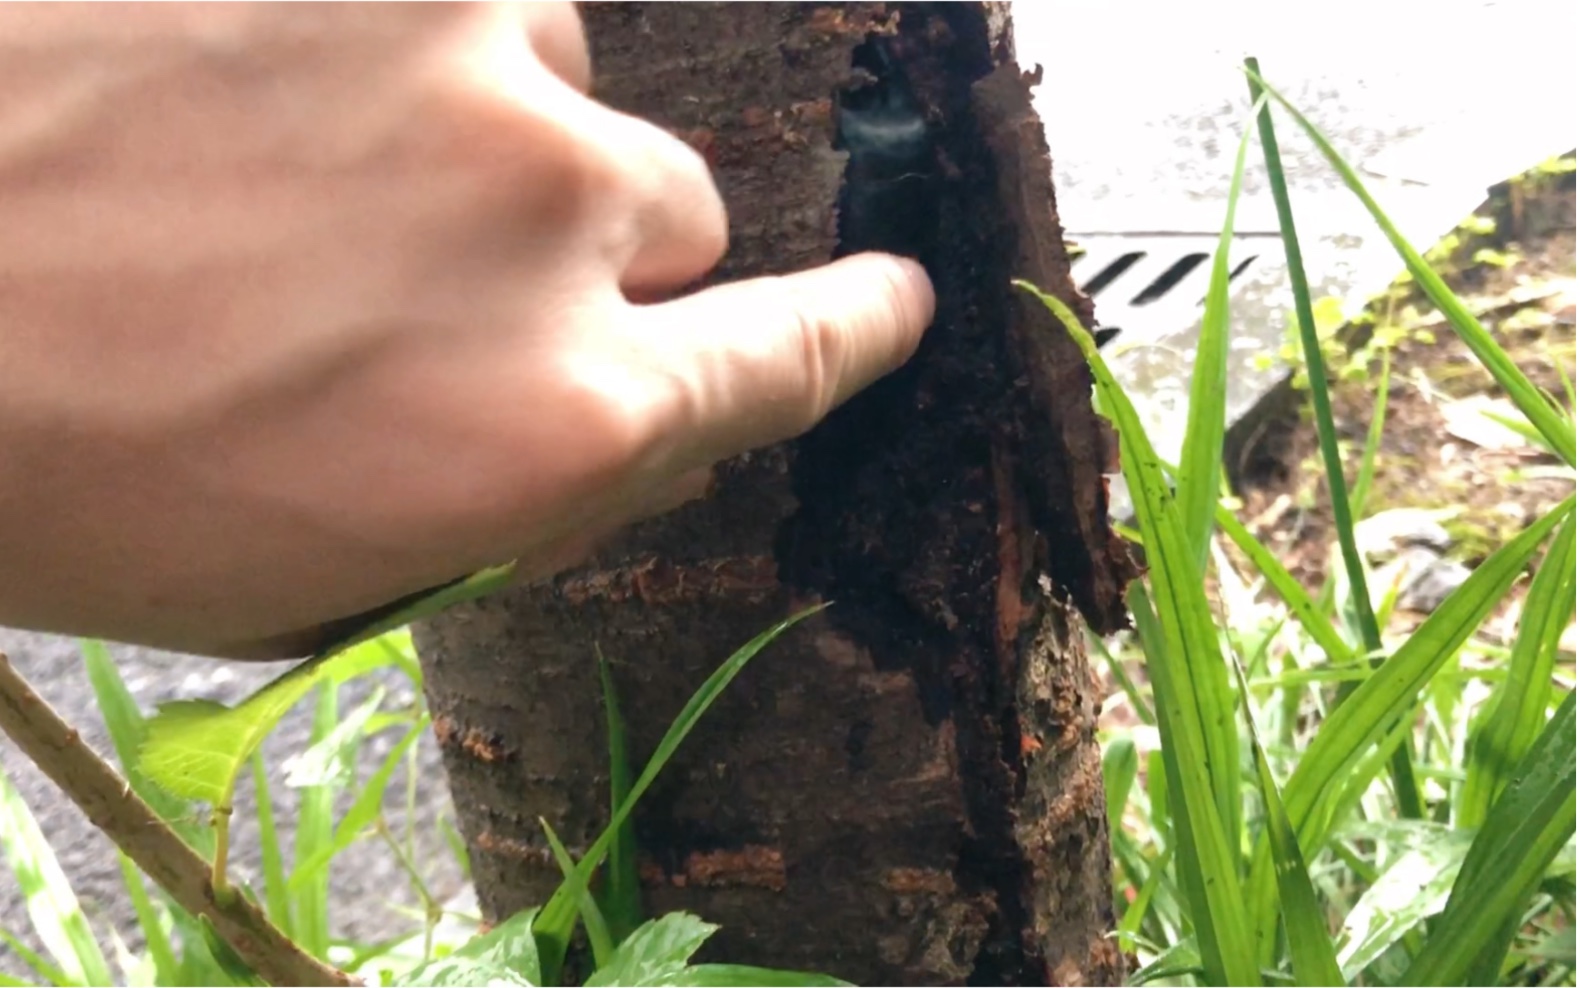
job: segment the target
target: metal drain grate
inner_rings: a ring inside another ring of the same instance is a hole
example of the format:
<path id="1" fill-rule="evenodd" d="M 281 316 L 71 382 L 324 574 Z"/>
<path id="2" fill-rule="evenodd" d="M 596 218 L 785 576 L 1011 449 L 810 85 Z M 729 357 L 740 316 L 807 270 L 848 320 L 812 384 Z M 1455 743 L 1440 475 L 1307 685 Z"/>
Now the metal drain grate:
<path id="1" fill-rule="evenodd" d="M 1094 300 L 1100 326 L 1115 330 L 1118 341 L 1128 344 L 1154 342 L 1189 328 L 1198 319 L 1205 297 L 1218 238 L 1217 234 L 1164 232 L 1132 234 L 1072 234 L 1071 239 L 1084 253 L 1072 262 L 1072 276 L 1082 291 Z M 1231 286 L 1256 265 L 1282 260 L 1277 233 L 1246 233 L 1233 238 L 1230 255 Z"/>

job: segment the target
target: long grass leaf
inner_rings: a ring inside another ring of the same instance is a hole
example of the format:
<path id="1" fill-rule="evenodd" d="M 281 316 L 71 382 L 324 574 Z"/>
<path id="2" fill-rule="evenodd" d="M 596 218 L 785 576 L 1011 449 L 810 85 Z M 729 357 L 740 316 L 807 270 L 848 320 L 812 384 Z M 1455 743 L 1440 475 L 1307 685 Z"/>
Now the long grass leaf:
<path id="1" fill-rule="evenodd" d="M 1198 570 L 1205 575 L 1214 511 L 1218 503 L 1225 429 L 1230 323 L 1229 279 L 1236 214 L 1253 127 L 1247 125 L 1237 148 L 1225 209 L 1225 216 L 1214 254 L 1192 374 L 1190 396 L 1176 492 L 1187 543 Z M 1251 113 L 1253 117 L 1263 108 L 1260 100 Z"/>
<path id="2" fill-rule="evenodd" d="M 1235 669 L 1244 702 L 1243 710 L 1266 816 L 1265 823 L 1273 857 L 1292 969 L 1298 984 L 1305 986 L 1341 986 L 1347 983 L 1339 967 L 1321 906 L 1311 882 L 1310 873 L 1297 836 L 1289 820 L 1278 787 L 1257 732 L 1251 694 L 1242 669 L 1236 664 Z"/>
<path id="3" fill-rule="evenodd" d="M 390 782 L 408 752 L 421 738 L 429 723 L 430 717 L 425 712 L 410 728 L 369 777 L 335 828 L 332 839 L 313 853 L 311 857 L 299 861 L 288 885 L 295 888 L 325 872 L 334 856 L 351 846 L 378 817 Z"/>
<path id="4" fill-rule="evenodd" d="M 50 963 L 8 931 L 0 927 L 0 942 L 9 947 L 16 956 L 35 973 L 50 984 L 62 988 L 66 988 L 82 983 L 69 977 L 66 973 Z"/>
<path id="5" fill-rule="evenodd" d="M 292 932 L 291 901 L 287 890 L 283 850 L 275 822 L 271 790 L 263 760 L 259 752 L 254 752 L 252 759 L 252 774 L 259 831 L 260 853 L 265 889 L 265 902 L 267 914 L 272 922 L 289 936 Z"/>
<path id="6" fill-rule="evenodd" d="M 634 820 L 628 818 L 618 830 L 609 850 L 606 885 L 598 899 L 614 943 L 619 944 L 642 923 L 642 908 L 636 856 L 637 848 Z M 599 649 L 598 655 L 601 689 L 604 705 L 610 763 L 610 809 L 624 802 L 631 790 L 632 778 L 625 736 L 625 727 L 609 663 Z"/>
<path id="7" fill-rule="evenodd" d="M 1575 424 L 1560 413 L 1522 371 L 1479 320 L 1393 224 L 1363 184 L 1358 174 L 1340 155 L 1319 129 L 1281 94 L 1262 80 L 1253 59 L 1247 62 L 1254 91 L 1265 90 L 1292 115 L 1357 199 L 1363 204 L 1401 258 L 1412 277 L 1455 332 L 1547 442 L 1569 466 L 1576 466 Z"/>
<path id="8" fill-rule="evenodd" d="M 1351 516 L 1363 516 L 1375 475 L 1377 462 L 1385 428 L 1391 379 L 1391 348 L 1383 347 L 1372 414 L 1359 467 L 1349 495 Z"/>
<path id="9" fill-rule="evenodd" d="M 1507 666 L 1508 675 L 1481 709 L 1467 746 L 1466 780 L 1461 789 L 1457 820 L 1460 826 L 1475 827 L 1481 825 L 1499 790 L 1540 730 L 1552 691 L 1550 680 L 1556 660 L 1558 643 L 1575 605 L 1576 517 L 1571 511 L 1541 564 L 1523 604 L 1517 634 Z"/>
<path id="10" fill-rule="evenodd" d="M 295 938 L 298 945 L 315 957 L 326 958 L 329 946 L 329 867 L 321 863 L 320 850 L 330 845 L 333 839 L 333 809 L 336 787 L 327 783 L 306 787 L 301 790 L 294 846 L 294 866 L 286 885 L 290 895 Z M 317 745 L 330 735 L 339 721 L 338 688 L 328 682 L 320 687 L 310 735 L 310 745 Z"/>
<path id="11" fill-rule="evenodd" d="M 1319 443 L 1326 476 L 1334 527 L 1350 588 L 1350 611 L 1367 654 L 1377 654 L 1382 648 L 1380 627 L 1367 586 L 1366 573 L 1355 540 L 1351 503 L 1327 389 L 1327 368 L 1315 324 L 1310 292 L 1270 111 L 1265 104 L 1257 117 L 1267 170 L 1285 249 Z M 1390 770 L 1399 812 L 1408 817 L 1420 817 L 1424 809 L 1414 771 L 1410 739 L 1407 735 L 1401 748 L 1391 754 Z M 1255 58 L 1247 58 L 1247 64 L 1252 100 L 1266 99 Z"/>
<path id="12" fill-rule="evenodd" d="M 1425 948 L 1417 955 L 1401 982 L 1408 985 L 1461 984 L 1469 977 L 1496 974 L 1523 907 L 1536 888 L 1550 862 L 1576 832 L 1576 752 L 1575 695 L 1572 689 L 1512 774 L 1473 841 L 1440 921 L 1434 927 Z"/>
<path id="13" fill-rule="evenodd" d="M 646 791 L 702 716 L 734 679 L 760 651 L 792 626 L 827 606 L 818 605 L 777 623 L 737 650 L 697 690 L 671 724 L 623 802 L 613 810 L 610 822 L 578 864 L 572 877 L 561 884 L 534 920 L 532 929 L 537 942 L 544 980 L 549 983 L 558 979 L 577 917 L 579 889 L 586 887 L 594 870 L 599 867 L 623 824 Z"/>
<path id="14" fill-rule="evenodd" d="M 1219 527 L 1248 558 L 1276 593 L 1302 628 L 1323 651 L 1331 665 L 1341 665 L 1353 659 L 1353 652 L 1302 586 L 1262 542 L 1254 536 L 1226 509 L 1219 507 L 1214 515 Z"/>
<path id="15" fill-rule="evenodd" d="M 0 769 L 0 847 L 11 868 L 38 937 L 61 970 L 75 983 L 93 985 L 112 984 L 110 968 L 68 881 L 31 811 L 4 771 Z"/>
<path id="16" fill-rule="evenodd" d="M 1015 283 L 1043 301 L 1081 349 L 1095 380 L 1101 406 L 1118 427 L 1121 465 L 1133 499 L 1151 571 L 1150 580 L 1164 644 L 1159 653 L 1147 655 L 1147 667 L 1153 681 L 1173 823 L 1183 848 L 1176 861 L 1186 877 L 1184 884 L 1203 964 L 1213 984 L 1261 985 L 1240 886 L 1238 817 L 1240 810 L 1239 745 L 1233 710 L 1234 701 L 1201 575 L 1194 562 L 1178 510 L 1160 464 L 1134 408 L 1108 370 L 1090 336 L 1063 302 L 1023 282 Z"/>
<path id="17" fill-rule="evenodd" d="M 610 962 L 616 947 L 608 925 L 592 894 L 584 886 L 577 897 L 582 925 L 587 930 L 588 942 L 593 954 L 595 969 L 606 967 Z M 574 880 L 575 862 L 550 824 L 541 817 L 539 819 L 552 853 L 566 882 Z"/>
<path id="18" fill-rule="evenodd" d="M 150 957 L 153 961 L 157 984 L 168 985 L 177 983 L 179 965 L 170 938 L 157 908 L 148 893 L 141 874 L 134 863 L 123 853 L 117 851 L 117 857 L 121 873 Z"/>
<path id="19" fill-rule="evenodd" d="M 1366 588 L 1365 570 L 1355 543 L 1349 493 L 1338 443 L 1327 385 L 1327 368 L 1314 317 L 1311 295 L 1270 109 L 1264 104 L 1258 116 L 1258 126 L 1285 252 L 1321 455 L 1323 460 L 1334 523 L 1363 640 L 1368 653 L 1381 649 L 1380 633 Z M 1265 100 L 1267 92 L 1262 84 L 1256 59 L 1246 58 L 1252 100 Z"/>

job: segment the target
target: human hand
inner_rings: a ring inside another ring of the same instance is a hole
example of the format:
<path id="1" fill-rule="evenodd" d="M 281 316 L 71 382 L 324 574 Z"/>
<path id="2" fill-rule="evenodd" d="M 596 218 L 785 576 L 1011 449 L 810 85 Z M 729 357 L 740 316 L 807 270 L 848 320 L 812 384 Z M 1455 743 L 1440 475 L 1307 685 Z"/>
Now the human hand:
<path id="1" fill-rule="evenodd" d="M 0 5 L 0 481 L 0 622 L 213 654 L 274 658 L 311 649 L 310 628 L 511 557 L 532 577 L 572 564 L 600 535 L 698 492 L 716 460 L 796 435 L 912 353 L 932 313 L 932 290 L 918 265 L 880 255 L 856 256 L 813 271 L 736 283 L 653 304 L 711 269 L 726 248 L 725 210 L 702 160 L 663 131 L 590 100 L 587 47 L 571 5 Z"/>

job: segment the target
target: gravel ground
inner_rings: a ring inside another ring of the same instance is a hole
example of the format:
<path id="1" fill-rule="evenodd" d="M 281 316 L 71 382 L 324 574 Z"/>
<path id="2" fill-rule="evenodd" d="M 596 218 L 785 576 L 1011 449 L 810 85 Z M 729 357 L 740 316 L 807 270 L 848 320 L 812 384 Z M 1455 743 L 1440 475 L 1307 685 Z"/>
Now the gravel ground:
<path id="1" fill-rule="evenodd" d="M 1043 63 L 1048 70 L 1040 99 L 1055 155 L 1061 210 L 1072 232 L 1215 231 L 1244 109 L 1244 84 L 1233 69 L 1240 53 L 1258 54 L 1269 77 L 1317 120 L 1345 154 L 1375 172 L 1378 193 L 1419 237 L 1436 236 L 1476 205 L 1486 185 L 1575 143 L 1574 8 L 1551 0 L 1492 3 L 1451 0 L 1434 5 L 1430 27 L 1413 23 L 1420 6 L 1347 0 L 1305 6 L 1310 18 L 1292 30 L 1289 6 L 1217 0 L 1187 6 L 1068 0 L 1017 6 L 1022 61 Z M 1398 267 L 1307 143 L 1284 139 L 1290 176 L 1303 195 L 1300 216 L 1314 231 L 1311 268 L 1331 276 L 1326 289 L 1340 295 L 1382 284 Z M 40 819 L 97 928 L 131 929 L 111 846 L 6 741 L 0 739 L 0 761 Z M 133 693 L 146 710 L 161 700 L 198 696 L 234 701 L 278 672 L 278 666 L 231 665 L 140 649 L 115 648 L 115 655 Z M 0 647 L 98 750 L 110 750 L 73 641 L 0 629 Z M 336 863 L 334 925 L 349 935 L 372 936 L 390 930 L 388 903 L 411 900 L 389 856 L 364 845 Z M 1253 338 L 1275 338 L 1282 327 L 1282 274 L 1274 264 L 1241 290 L 1260 306 L 1242 310 L 1239 329 Z M 290 715 L 267 749 L 286 824 L 293 815 L 278 770 L 283 757 L 306 746 L 307 713 Z M 422 859 L 441 895 L 459 889 L 458 873 L 432 827 L 426 827 Z M 1249 180 L 1241 230 L 1276 230 L 1258 167 Z M 423 814 L 430 821 L 449 801 L 432 743 L 424 746 Z M 0 928 L 28 931 L 25 906 L 8 880 L 0 880 Z M 256 865 L 256 833 L 239 822 L 237 865 L 244 874 Z M 1177 373 L 1166 367 L 1145 372 L 1141 385 L 1162 395 L 1178 391 Z"/>

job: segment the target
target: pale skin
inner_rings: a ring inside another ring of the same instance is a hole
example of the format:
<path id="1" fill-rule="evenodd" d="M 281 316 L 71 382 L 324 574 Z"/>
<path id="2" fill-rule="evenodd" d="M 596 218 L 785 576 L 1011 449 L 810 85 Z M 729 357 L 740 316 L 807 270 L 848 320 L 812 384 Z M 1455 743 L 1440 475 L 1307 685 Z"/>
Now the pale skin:
<path id="1" fill-rule="evenodd" d="M 285 657 L 310 650 L 316 626 L 513 557 L 530 580 L 576 564 L 610 531 L 703 493 L 714 462 L 803 433 L 845 399 L 908 359 L 933 313 L 932 288 L 917 264 L 879 254 L 682 295 L 727 249 L 726 212 L 704 162 L 678 139 L 590 99 L 591 66 L 578 17 L 570 5 L 0 5 L 0 623 L 233 657 Z"/>

